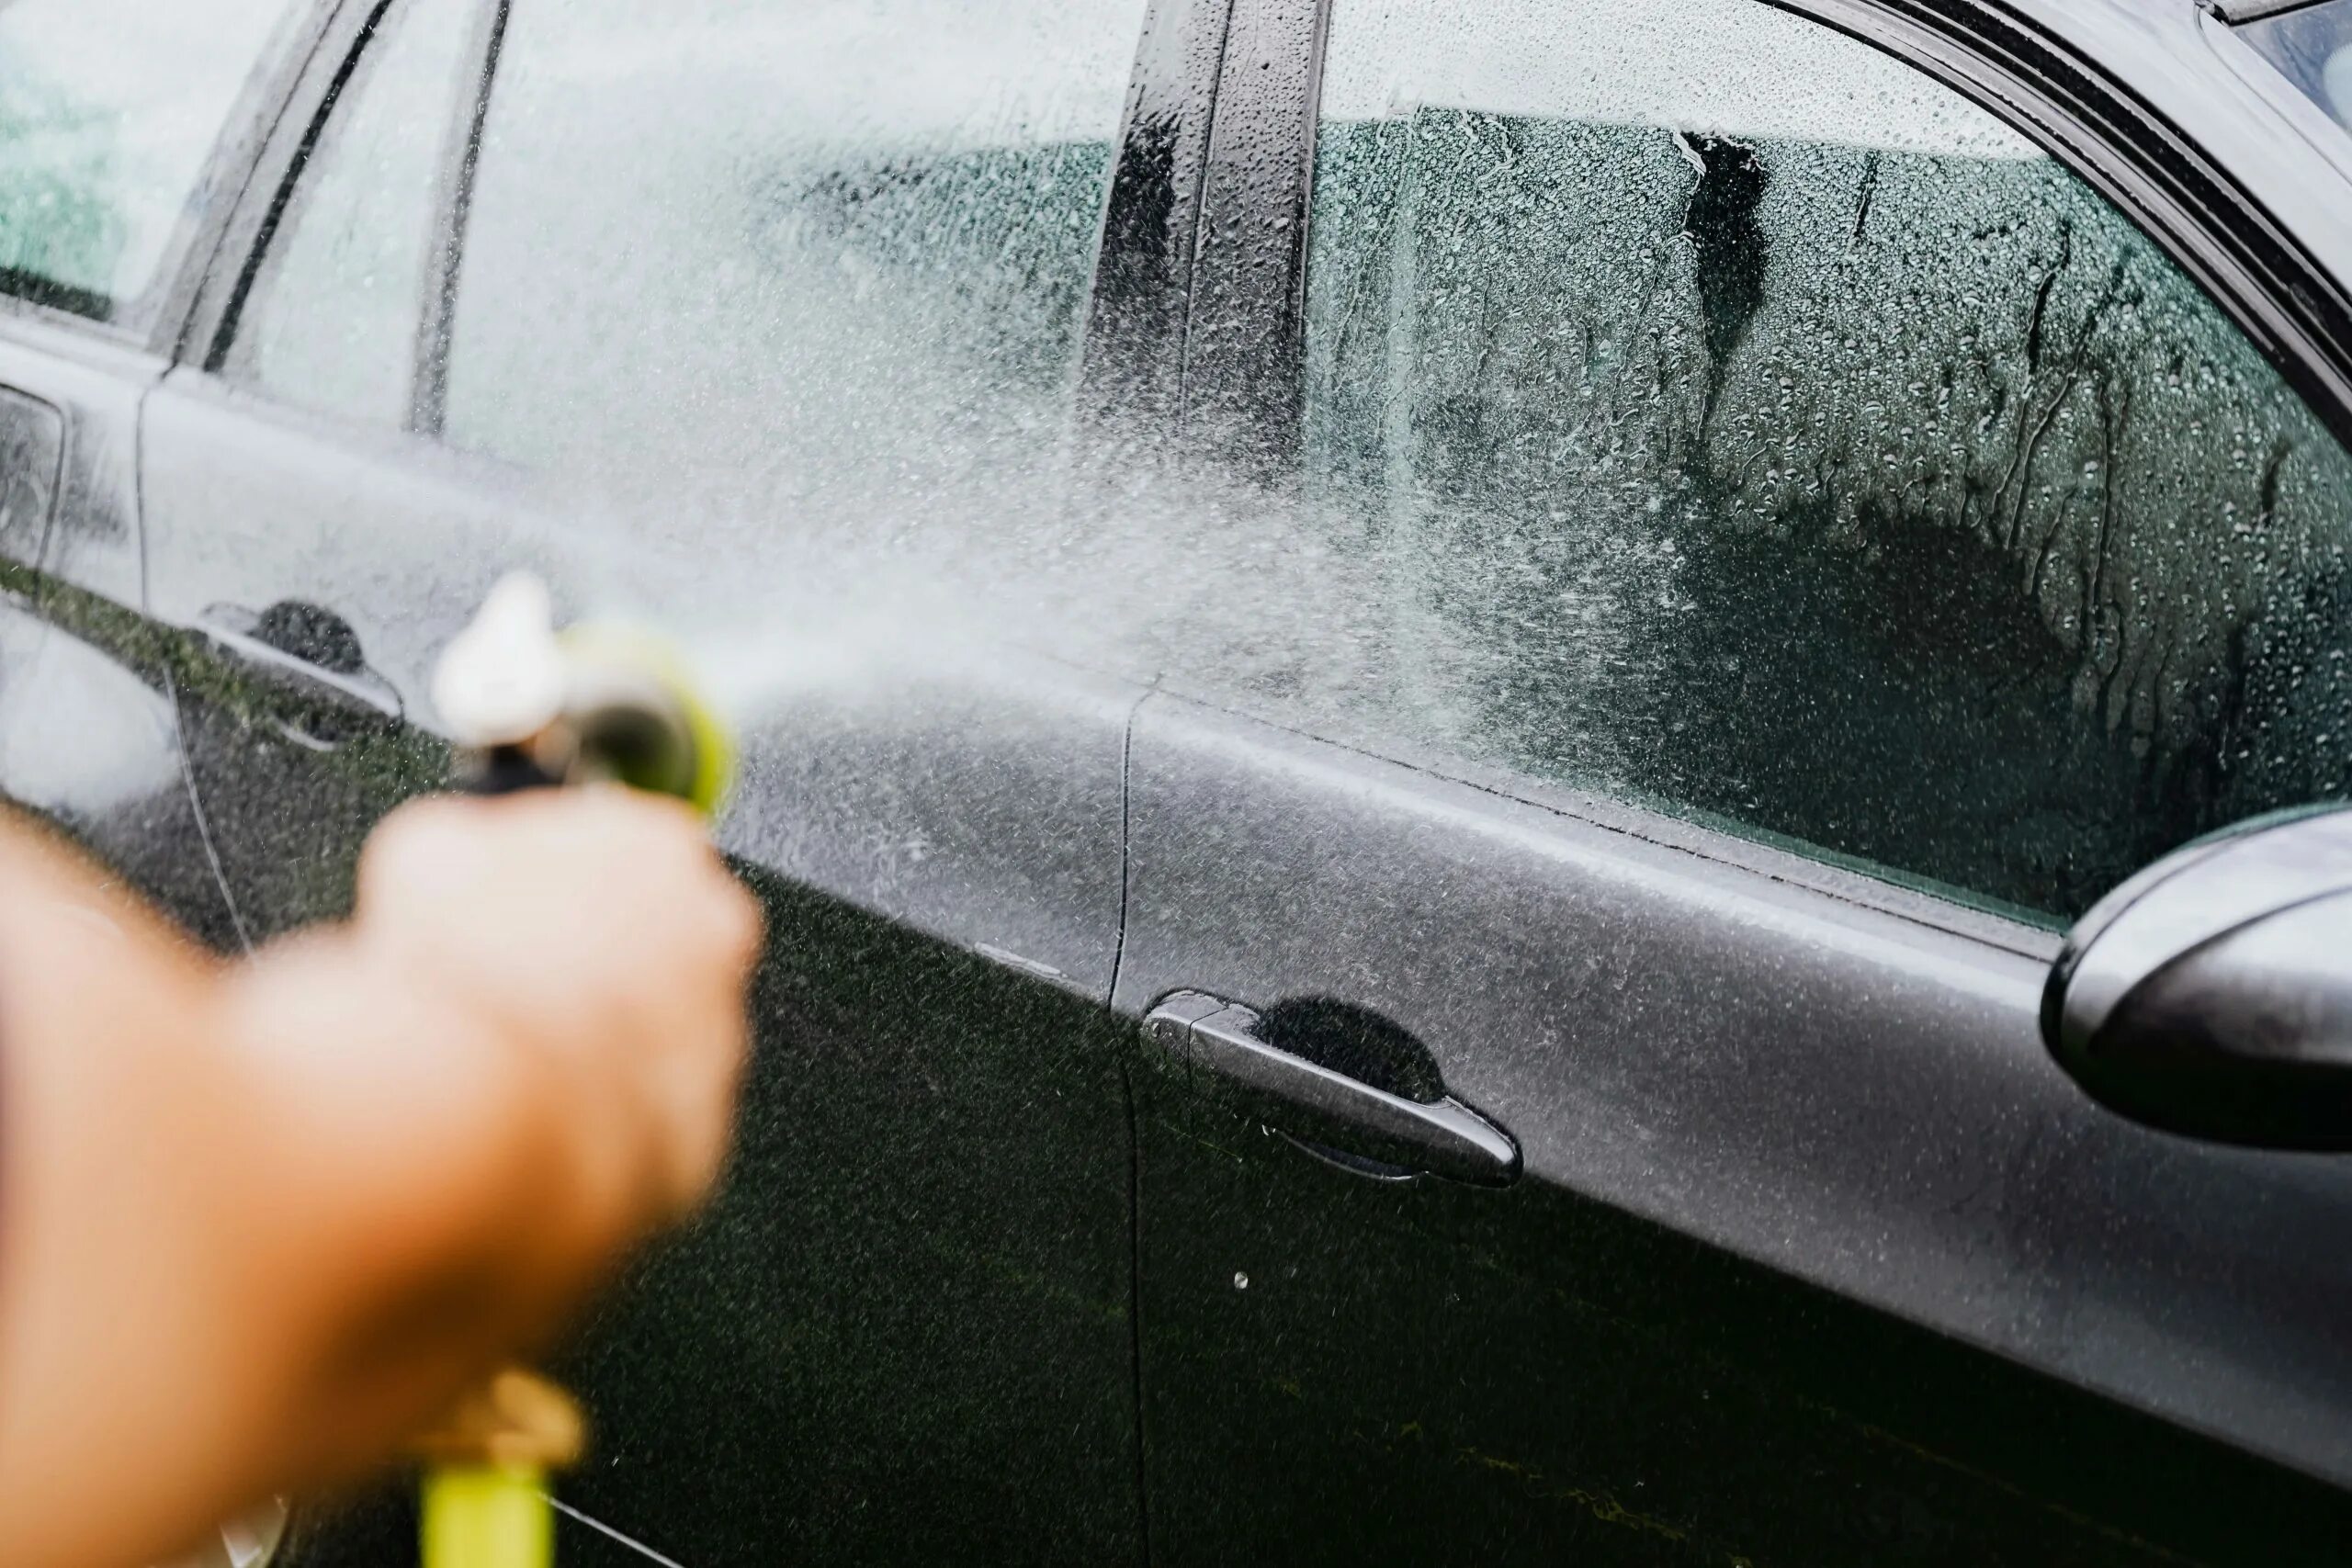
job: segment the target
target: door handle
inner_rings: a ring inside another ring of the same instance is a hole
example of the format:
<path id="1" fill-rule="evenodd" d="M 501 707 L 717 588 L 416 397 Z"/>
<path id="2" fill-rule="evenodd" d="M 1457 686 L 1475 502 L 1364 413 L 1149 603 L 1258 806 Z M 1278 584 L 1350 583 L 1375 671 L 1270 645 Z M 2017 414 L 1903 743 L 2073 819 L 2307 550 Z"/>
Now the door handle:
<path id="1" fill-rule="evenodd" d="M 288 705 L 295 711 L 279 716 L 280 728 L 297 741 L 316 749 L 329 749 L 365 731 L 390 732 L 402 721 L 404 707 L 397 689 L 365 663 L 356 632 L 335 613 L 300 601 L 283 601 L 258 614 L 234 605 L 212 605 L 199 618 L 198 631 L 216 655 L 260 690 Z"/>
<path id="2" fill-rule="evenodd" d="M 1184 1066 L 1197 1093 L 1252 1116 L 1277 1131 L 1367 1160 L 1465 1182 L 1499 1187 L 1519 1175 L 1520 1153 L 1511 1137 L 1495 1123 L 1449 1095 L 1426 1102 L 1404 1098 L 1280 1048 L 1264 1037 L 1261 1014 L 1204 993 L 1178 991 L 1162 1000 L 1145 1018 L 1146 1035 Z"/>

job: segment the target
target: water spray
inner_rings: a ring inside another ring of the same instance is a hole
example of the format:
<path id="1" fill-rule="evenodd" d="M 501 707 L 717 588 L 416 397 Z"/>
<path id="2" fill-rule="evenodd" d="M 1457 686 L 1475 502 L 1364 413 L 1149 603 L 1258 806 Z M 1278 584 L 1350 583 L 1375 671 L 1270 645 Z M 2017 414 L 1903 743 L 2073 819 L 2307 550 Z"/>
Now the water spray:
<path id="1" fill-rule="evenodd" d="M 684 800 L 707 818 L 716 811 L 731 775 L 734 751 L 726 730 L 698 695 L 678 658 L 658 639 L 629 628 L 589 624 L 555 631 L 548 591 L 536 577 L 517 572 L 495 584 L 474 620 L 447 649 L 435 673 L 432 695 L 455 747 L 454 770 L 459 787 L 482 795 L 610 782 Z M 414 1450 L 425 1462 L 420 1535 L 423 1568 L 551 1568 L 554 1514 L 548 1492 L 552 1473 L 575 1463 L 586 1446 L 586 1424 L 572 1396 L 536 1373 L 510 1368 L 468 1396 L 438 1428 L 416 1441 Z"/>

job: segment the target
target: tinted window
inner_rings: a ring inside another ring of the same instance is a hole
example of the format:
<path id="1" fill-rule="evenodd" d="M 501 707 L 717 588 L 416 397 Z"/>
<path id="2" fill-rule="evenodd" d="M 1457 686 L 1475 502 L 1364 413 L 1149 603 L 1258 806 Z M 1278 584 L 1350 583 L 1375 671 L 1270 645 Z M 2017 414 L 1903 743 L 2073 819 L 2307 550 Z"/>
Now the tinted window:
<path id="1" fill-rule="evenodd" d="M 1142 19 L 1142 0 L 818 0 L 748 5 L 708 0 L 514 0 L 486 120 L 447 367 L 446 434 L 452 443 L 500 454 L 658 511 L 789 510 L 801 518 L 881 515 L 1052 439 L 1066 403 L 1126 76 Z"/>
<path id="2" fill-rule="evenodd" d="M 281 0 L 16 0 L 0 8 L 0 290 L 96 318 L 109 320 L 154 284 L 169 243 L 228 113 L 287 3 Z"/>
<path id="3" fill-rule="evenodd" d="M 2352 130 L 2352 0 L 2330 0 L 2239 26 L 2235 31 L 2281 72 L 2293 85 L 2341 125 Z"/>
<path id="4" fill-rule="evenodd" d="M 323 133 L 298 182 L 239 320 L 223 372 L 299 406 L 396 429 L 409 423 L 426 291 L 439 281 L 438 219 L 453 143 L 464 133 L 459 110 L 470 102 L 478 0 L 399 0 L 386 14 L 329 109 Z"/>
<path id="5" fill-rule="evenodd" d="M 1421 740 L 2047 915 L 2069 915 L 2153 855 L 2208 828 L 2273 806 L 2345 791 L 2352 749 L 2352 581 L 2345 554 L 2352 462 L 2244 338 L 2138 231 L 2049 158 L 1944 88 L 1855 40 L 1747 0 L 1336 0 L 1315 174 L 1308 290 L 1308 477 L 1336 595 L 1357 609 L 1350 702 Z"/>

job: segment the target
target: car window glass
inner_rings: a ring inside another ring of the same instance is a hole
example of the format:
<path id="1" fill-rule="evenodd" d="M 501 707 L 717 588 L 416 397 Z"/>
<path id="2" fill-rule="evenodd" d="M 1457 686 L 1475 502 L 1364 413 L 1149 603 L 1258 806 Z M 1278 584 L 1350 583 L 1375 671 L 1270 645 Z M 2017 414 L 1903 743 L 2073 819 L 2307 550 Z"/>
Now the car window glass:
<path id="1" fill-rule="evenodd" d="M 2064 919 L 2165 848 L 2240 816 L 2346 790 L 2352 736 L 2352 462 L 2274 370 L 2146 237 L 2062 167 L 1951 91 L 1859 41 L 1752 0 L 1334 0 L 1314 177 L 1306 302 L 1306 538 L 1315 584 L 1295 602 L 1325 632 L 1252 664 L 1246 626 L 1219 649 L 1216 680 L 1319 721 L 1361 724 L 1543 779 L 1604 792 L 2040 918 Z"/>
<path id="2" fill-rule="evenodd" d="M 447 376 L 447 438 L 593 488 L 598 500 L 707 529 L 729 513 L 814 526 L 921 518 L 977 471 L 1018 469 L 1057 436 L 1069 389 L 1142 0 L 807 0 L 748 5 L 724 0 L 514 0 L 487 117 L 465 245 Z"/>
<path id="3" fill-rule="evenodd" d="M 2233 29 L 2339 125 L 2352 130 L 2352 0 L 2329 0 L 2240 25 Z"/>
<path id="4" fill-rule="evenodd" d="M 224 374 L 301 407 L 390 428 L 404 428 L 409 421 L 418 335 L 427 289 L 437 280 L 435 235 L 446 151 L 458 131 L 458 113 L 480 0 L 396 0 L 359 53 L 268 247 L 222 367 Z"/>
<path id="5" fill-rule="evenodd" d="M 168 245 L 227 116 L 288 4 L 277 0 L 16 0 L 0 8 L 0 290 L 101 320 L 111 319 L 156 283 Z"/>

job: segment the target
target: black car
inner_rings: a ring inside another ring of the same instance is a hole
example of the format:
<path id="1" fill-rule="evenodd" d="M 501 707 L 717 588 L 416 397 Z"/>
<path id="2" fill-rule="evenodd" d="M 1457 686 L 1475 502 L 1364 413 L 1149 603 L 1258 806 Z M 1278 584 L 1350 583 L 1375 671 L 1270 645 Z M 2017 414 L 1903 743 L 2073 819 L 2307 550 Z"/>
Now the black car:
<path id="1" fill-rule="evenodd" d="M 2352 1551 L 2352 1164 L 2159 1134 L 2078 1094 L 2041 1043 L 2036 1010 L 2064 928 L 2130 874 L 2205 833 L 2352 786 L 2352 0 L 14 0 L 0 40 L 0 793 L 62 827 L 224 951 L 342 909 L 369 824 L 447 775 L 425 677 L 496 576 L 529 565 L 572 613 L 635 615 L 678 636 L 747 716 L 745 769 L 719 838 L 768 909 L 757 1061 L 729 1185 L 700 1225 L 633 1269 L 560 1367 L 593 1409 L 594 1454 L 562 1487 L 570 1562 L 1107 1562 L 2290 1564 Z M 297 1514 L 281 1562 L 392 1568 L 414 1551 L 398 1489 Z"/>

